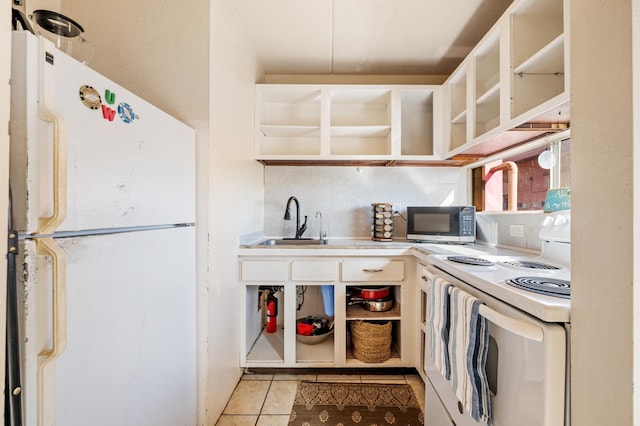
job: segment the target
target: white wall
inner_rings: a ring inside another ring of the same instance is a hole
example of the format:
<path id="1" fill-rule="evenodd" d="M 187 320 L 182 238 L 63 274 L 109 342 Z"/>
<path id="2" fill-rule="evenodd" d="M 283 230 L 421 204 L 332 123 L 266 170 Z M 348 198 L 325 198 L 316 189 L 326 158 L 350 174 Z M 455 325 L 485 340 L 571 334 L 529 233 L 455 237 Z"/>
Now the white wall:
<path id="1" fill-rule="evenodd" d="M 601 0 L 597 1 L 571 0 L 571 44 L 572 212 L 572 350 L 571 354 L 572 424 L 581 426 L 598 425 L 631 425 L 640 423 L 638 380 L 640 321 L 638 269 L 640 265 L 639 201 L 640 135 L 638 126 L 640 69 L 638 65 L 640 43 L 637 31 L 640 27 L 639 0 Z"/>
<path id="2" fill-rule="evenodd" d="M 208 421 L 212 425 L 222 411 L 242 372 L 239 366 L 239 306 L 240 294 L 238 258 L 238 239 L 240 235 L 261 230 L 263 223 L 263 166 L 253 159 L 254 133 L 254 84 L 261 75 L 253 50 L 246 37 L 243 26 L 237 19 L 232 0 L 212 0 L 211 4 L 210 97 L 210 140 L 209 165 L 210 213 L 209 217 L 211 261 L 209 268 L 209 369 L 208 374 L 209 382 Z"/>
<path id="3" fill-rule="evenodd" d="M 84 36 L 96 44 L 95 54 L 88 66 L 120 84 L 161 109 L 194 127 L 208 120 L 209 18 L 209 2 L 190 0 L 178 2 L 167 0 L 126 1 L 122 0 L 88 2 L 81 0 L 62 0 L 62 13 L 78 22 L 85 30 Z M 29 8 L 44 0 L 27 0 Z M 42 8 L 60 11 L 52 5 L 47 4 Z"/>
<path id="4" fill-rule="evenodd" d="M 0 58 L 0 123 L 9 123 L 10 89 L 9 85 L 10 73 L 10 58 L 11 48 L 10 25 L 3 25 L 0 29 L 0 52 L 3 52 Z M 1 130 L 0 135 L 0 241 L 7 242 L 7 228 L 4 224 L 8 223 L 7 213 L 9 160 L 9 136 L 7 132 Z M 0 330 L 6 330 L 6 295 L 6 255 L 0 255 Z M 0 7 L 0 22 L 6 23 L 10 22 L 11 10 L 7 1 L 4 5 Z M 5 333 L 0 339 L 0 365 L 5 365 Z M 0 383 L 4 383 L 5 378 L 4 367 L 0 373 Z M 0 418 L 4 418 L 4 403 L 0 409 Z"/>
<path id="5" fill-rule="evenodd" d="M 371 238 L 372 203 L 383 202 L 402 203 L 402 212 L 405 216 L 407 206 L 424 205 L 464 205 L 469 203 L 466 169 L 439 167 L 353 167 L 333 166 L 307 167 L 267 166 L 265 170 L 265 235 L 291 237 L 295 236 L 295 208 L 291 209 L 292 221 L 283 220 L 287 199 L 295 195 L 301 205 L 301 225 L 304 221 L 304 215 L 308 216 L 308 229 L 304 236 L 317 238 L 321 220 L 315 216 L 318 211 L 322 212 L 323 228 L 329 237 Z M 406 238 L 406 223 L 397 217 L 394 223 L 394 238 Z"/>

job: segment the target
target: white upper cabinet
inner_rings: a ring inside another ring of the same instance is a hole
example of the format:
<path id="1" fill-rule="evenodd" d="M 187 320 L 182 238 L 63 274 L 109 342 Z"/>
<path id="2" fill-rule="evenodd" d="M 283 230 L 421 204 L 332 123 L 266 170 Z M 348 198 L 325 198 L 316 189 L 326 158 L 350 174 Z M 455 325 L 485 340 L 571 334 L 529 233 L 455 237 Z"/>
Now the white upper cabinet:
<path id="1" fill-rule="evenodd" d="M 353 161 L 382 162 L 434 160 L 440 159 L 437 141 L 441 141 L 440 86 L 420 85 L 310 85 L 264 84 L 256 86 L 256 158 L 266 163 L 282 161 Z"/>
<path id="2" fill-rule="evenodd" d="M 532 138 L 567 128 L 569 123 L 569 54 L 568 0 L 516 0 L 443 85 L 444 109 L 449 112 L 444 114 L 444 157 L 485 156 Z"/>

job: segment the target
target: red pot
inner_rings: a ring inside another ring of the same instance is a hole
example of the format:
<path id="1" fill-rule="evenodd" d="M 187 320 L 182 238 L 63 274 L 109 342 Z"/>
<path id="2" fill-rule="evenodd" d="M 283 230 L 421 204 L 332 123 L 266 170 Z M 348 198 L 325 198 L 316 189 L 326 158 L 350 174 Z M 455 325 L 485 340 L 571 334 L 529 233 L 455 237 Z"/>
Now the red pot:
<path id="1" fill-rule="evenodd" d="M 371 299 L 369 300 L 378 299 L 382 299 L 386 298 L 390 295 L 391 291 L 390 286 L 385 287 L 363 288 L 354 288 L 354 290 L 359 291 L 359 294 L 357 293 L 352 296 L 357 297 L 364 299 Z"/>

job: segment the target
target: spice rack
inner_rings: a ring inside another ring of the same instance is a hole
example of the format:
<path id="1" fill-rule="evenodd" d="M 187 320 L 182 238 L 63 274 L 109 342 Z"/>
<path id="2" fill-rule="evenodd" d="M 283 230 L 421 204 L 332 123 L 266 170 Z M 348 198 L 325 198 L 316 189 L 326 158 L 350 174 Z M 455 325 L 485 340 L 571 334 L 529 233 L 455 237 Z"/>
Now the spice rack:
<path id="1" fill-rule="evenodd" d="M 393 224 L 392 203 L 372 203 L 372 239 L 376 241 L 393 241 Z"/>

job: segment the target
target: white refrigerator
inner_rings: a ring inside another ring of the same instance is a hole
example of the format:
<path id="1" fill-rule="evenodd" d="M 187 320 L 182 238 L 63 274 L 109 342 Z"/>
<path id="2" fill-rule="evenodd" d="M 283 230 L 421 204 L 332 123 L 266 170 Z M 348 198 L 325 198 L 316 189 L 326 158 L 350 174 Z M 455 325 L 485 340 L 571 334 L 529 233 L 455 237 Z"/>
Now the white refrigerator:
<path id="1" fill-rule="evenodd" d="M 27 426 L 179 426 L 196 425 L 195 142 L 194 130 L 56 49 L 52 43 L 29 32 L 13 32 L 11 93 L 11 168 L 10 183 L 13 195 L 14 227 L 19 233 L 18 284 L 23 425 Z"/>

